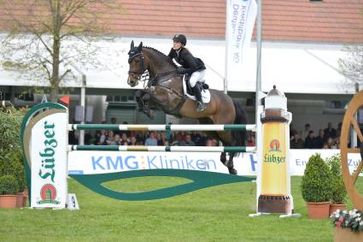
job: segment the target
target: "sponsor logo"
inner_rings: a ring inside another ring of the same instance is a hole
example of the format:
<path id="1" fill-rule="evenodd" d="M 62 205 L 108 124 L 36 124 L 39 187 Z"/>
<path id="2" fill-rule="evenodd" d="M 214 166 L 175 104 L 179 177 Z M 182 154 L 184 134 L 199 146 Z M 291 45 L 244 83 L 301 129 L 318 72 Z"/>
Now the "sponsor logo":
<path id="1" fill-rule="evenodd" d="M 54 179 L 56 172 L 54 168 L 55 168 L 55 148 L 57 147 L 58 143 L 56 139 L 55 138 L 55 124 L 49 124 L 46 120 L 44 123 L 44 133 L 43 133 L 45 138 L 43 142 L 44 144 L 44 149 L 41 153 L 40 151 L 39 154 L 41 158 L 41 168 L 38 173 L 40 178 L 45 179 L 43 180 L 49 179 L 54 183 Z"/>
<path id="2" fill-rule="evenodd" d="M 183 169 L 194 170 L 213 171 L 217 170 L 217 165 L 215 159 L 205 159 L 192 157 L 185 155 L 170 157 L 166 155 L 149 155 L 145 156 L 125 155 L 126 156 L 119 155 L 114 156 L 92 156 L 91 159 L 92 169 L 95 171 L 106 171 L 110 170 L 121 171 L 129 170 L 150 169 Z"/>
<path id="3" fill-rule="evenodd" d="M 270 141 L 269 148 L 269 152 L 266 153 L 268 154 L 264 154 L 264 162 L 280 164 L 278 163 L 285 163 L 286 161 L 286 157 L 283 153 L 280 148 L 280 141 L 277 139 L 272 139 L 274 140 Z"/>
<path id="4" fill-rule="evenodd" d="M 40 197 L 41 199 L 37 201 L 37 204 L 59 204 L 60 202 L 56 200 L 57 192 L 56 187 L 51 184 L 46 184 L 44 185 L 43 185 L 40 191 Z"/>
<path id="5" fill-rule="evenodd" d="M 270 143 L 269 148 L 270 146 L 270 151 L 272 151 L 281 152 L 280 148 L 280 144 L 279 140 L 275 139 L 273 139 Z"/>
<path id="6" fill-rule="evenodd" d="M 38 176 L 40 177 L 42 185 L 40 191 L 40 198 L 35 202 L 38 204 L 60 204 L 60 201 L 56 200 L 57 194 L 56 184 L 55 180 L 56 174 L 56 157 L 58 142 L 56 138 L 56 125 L 48 121 L 44 121 L 43 126 L 43 139 L 42 141 L 43 147 L 39 153 L 39 155 L 41 162 L 40 167 L 38 172 Z"/>

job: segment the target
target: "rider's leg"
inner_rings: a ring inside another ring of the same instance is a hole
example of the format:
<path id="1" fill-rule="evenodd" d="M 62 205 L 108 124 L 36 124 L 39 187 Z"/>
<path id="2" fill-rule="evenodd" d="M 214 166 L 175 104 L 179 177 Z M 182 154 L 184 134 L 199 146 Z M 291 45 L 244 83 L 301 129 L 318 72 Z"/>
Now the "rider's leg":
<path id="1" fill-rule="evenodd" d="M 197 112 L 201 112 L 205 110 L 206 108 L 206 104 L 203 103 L 202 96 L 201 91 L 202 93 L 203 88 L 202 86 L 203 84 L 199 82 L 197 82 L 193 88 L 194 93 L 197 101 Z"/>
<path id="2" fill-rule="evenodd" d="M 190 80 L 190 84 L 192 88 L 197 101 L 197 111 L 200 112 L 204 111 L 206 108 L 206 104 L 203 103 L 202 97 L 201 93 L 203 89 L 203 84 L 204 80 L 205 70 L 201 71 L 197 71 L 192 74 Z"/>
<path id="3" fill-rule="evenodd" d="M 190 78 L 189 83 L 190 81 L 190 86 L 193 88 L 196 84 L 198 82 L 204 83 L 205 81 L 205 79 L 204 79 L 206 71 L 204 70 L 200 71 L 197 71 L 193 72 Z"/>

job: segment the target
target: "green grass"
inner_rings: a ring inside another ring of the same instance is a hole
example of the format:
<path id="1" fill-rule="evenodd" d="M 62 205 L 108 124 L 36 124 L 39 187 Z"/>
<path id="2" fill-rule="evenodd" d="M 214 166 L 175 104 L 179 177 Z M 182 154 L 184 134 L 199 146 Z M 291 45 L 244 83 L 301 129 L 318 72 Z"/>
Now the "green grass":
<path id="1" fill-rule="evenodd" d="M 301 214 L 301 218 L 279 218 L 278 215 L 273 215 L 251 218 L 247 215 L 255 212 L 256 200 L 256 183 L 239 183 L 213 187 L 176 197 L 160 200 L 137 202 L 127 202 L 110 199 L 96 194 L 71 179 L 69 191 L 76 193 L 81 209 L 77 211 L 59 210 L 55 211 L 47 209 L 40 210 L 24 209 L 0 209 L 0 241 L 164 241 L 286 241 L 333 241 L 333 227 L 328 219 L 324 220 L 311 220 L 307 218 L 305 203 L 302 199 L 300 189 L 301 177 L 292 177 L 292 191 L 296 212 Z M 174 178 L 136 178 L 123 181 L 109 182 L 107 186 L 129 192 L 181 183 L 186 180 Z M 363 183 L 360 177 L 358 188 L 363 188 Z"/>

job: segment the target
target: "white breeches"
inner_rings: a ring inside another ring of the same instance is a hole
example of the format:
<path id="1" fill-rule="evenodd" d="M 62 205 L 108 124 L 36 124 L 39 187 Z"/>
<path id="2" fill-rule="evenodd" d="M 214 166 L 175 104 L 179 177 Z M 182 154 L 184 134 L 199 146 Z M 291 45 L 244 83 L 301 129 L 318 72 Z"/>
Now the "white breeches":
<path id="1" fill-rule="evenodd" d="M 190 83 L 191 87 L 194 87 L 198 81 L 204 83 L 205 81 L 204 77 L 205 75 L 206 70 L 200 70 L 202 71 L 197 71 L 193 72 L 190 78 Z"/>

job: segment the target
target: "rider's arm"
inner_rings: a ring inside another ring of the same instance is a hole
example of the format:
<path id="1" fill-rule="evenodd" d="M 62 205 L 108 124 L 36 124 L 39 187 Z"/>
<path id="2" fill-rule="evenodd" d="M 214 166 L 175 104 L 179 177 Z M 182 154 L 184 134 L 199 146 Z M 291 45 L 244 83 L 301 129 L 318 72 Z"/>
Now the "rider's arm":
<path id="1" fill-rule="evenodd" d="M 169 58 L 172 59 L 174 58 L 176 53 L 175 52 L 172 47 L 168 55 Z"/>
<path id="2" fill-rule="evenodd" d="M 180 54 L 183 59 L 185 63 L 185 65 L 182 65 L 186 68 L 186 72 L 190 73 L 189 74 L 193 73 L 193 72 L 198 70 L 201 67 L 198 64 L 197 60 L 187 49 L 183 49 Z"/>

